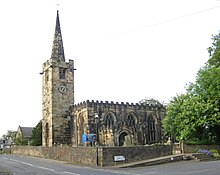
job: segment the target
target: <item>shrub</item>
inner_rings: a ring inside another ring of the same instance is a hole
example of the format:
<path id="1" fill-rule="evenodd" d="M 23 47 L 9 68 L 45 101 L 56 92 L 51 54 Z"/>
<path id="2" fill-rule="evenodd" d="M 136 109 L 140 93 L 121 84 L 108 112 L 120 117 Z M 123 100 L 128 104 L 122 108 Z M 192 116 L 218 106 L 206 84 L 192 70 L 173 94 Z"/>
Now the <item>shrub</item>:
<path id="1" fill-rule="evenodd" d="M 209 151 L 215 156 L 213 157 L 220 158 L 220 155 L 219 155 L 217 150 L 213 149 Z"/>
<path id="2" fill-rule="evenodd" d="M 198 153 L 201 153 L 209 155 L 210 157 L 214 157 L 213 153 L 211 151 L 207 150 L 199 150 Z"/>

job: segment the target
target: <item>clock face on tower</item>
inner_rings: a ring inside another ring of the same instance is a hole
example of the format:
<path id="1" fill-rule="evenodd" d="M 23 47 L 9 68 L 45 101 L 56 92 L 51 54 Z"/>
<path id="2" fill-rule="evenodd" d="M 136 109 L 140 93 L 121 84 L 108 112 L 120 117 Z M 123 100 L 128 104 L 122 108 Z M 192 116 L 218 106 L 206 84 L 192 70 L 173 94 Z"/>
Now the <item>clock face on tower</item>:
<path id="1" fill-rule="evenodd" d="M 59 90 L 61 93 L 65 93 L 67 90 L 66 86 L 63 84 L 59 86 Z"/>

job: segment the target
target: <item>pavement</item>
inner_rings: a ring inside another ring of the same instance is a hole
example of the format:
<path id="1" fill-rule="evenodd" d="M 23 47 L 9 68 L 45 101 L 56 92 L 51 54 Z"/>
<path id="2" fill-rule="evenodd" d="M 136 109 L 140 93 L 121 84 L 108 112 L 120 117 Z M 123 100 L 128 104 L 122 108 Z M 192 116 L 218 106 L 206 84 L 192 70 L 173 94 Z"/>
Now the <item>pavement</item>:
<path id="1" fill-rule="evenodd" d="M 159 157 L 145 160 L 138 161 L 134 162 L 126 163 L 120 162 L 117 163 L 112 167 L 119 168 L 135 167 L 142 166 L 146 166 L 155 165 L 159 164 L 168 163 L 184 160 L 186 160 L 186 156 L 187 157 L 191 156 L 187 154 L 178 154 L 176 155 L 171 155 Z"/>

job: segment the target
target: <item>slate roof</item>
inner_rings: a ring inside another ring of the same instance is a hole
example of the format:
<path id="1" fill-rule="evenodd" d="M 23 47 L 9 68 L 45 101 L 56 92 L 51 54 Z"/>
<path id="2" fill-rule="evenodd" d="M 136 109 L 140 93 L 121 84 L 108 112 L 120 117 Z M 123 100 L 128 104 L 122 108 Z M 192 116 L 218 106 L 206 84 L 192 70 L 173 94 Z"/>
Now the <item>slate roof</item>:
<path id="1" fill-rule="evenodd" d="M 30 138 L 32 137 L 32 133 L 33 127 L 20 127 L 20 129 L 22 133 L 23 137 Z"/>

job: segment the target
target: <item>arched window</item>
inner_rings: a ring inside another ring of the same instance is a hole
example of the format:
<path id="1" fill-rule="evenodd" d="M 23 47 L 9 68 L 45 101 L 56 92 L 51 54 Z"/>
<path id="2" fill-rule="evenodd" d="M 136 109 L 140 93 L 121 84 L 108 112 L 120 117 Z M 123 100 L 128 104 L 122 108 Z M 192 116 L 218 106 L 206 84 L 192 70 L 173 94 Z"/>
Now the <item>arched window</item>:
<path id="1" fill-rule="evenodd" d="M 114 124 L 114 118 L 113 114 L 109 113 L 107 113 L 104 119 L 104 124 L 105 128 L 106 128 L 108 129 L 113 128 Z"/>
<path id="2" fill-rule="evenodd" d="M 136 122 L 135 117 L 133 114 L 129 114 L 127 118 L 127 122 L 128 126 L 132 126 L 131 127 L 135 126 Z"/>
<path id="3" fill-rule="evenodd" d="M 149 138 L 150 143 L 151 142 L 155 142 L 156 140 L 156 123 L 154 117 L 151 115 L 148 120 L 148 124 Z"/>

